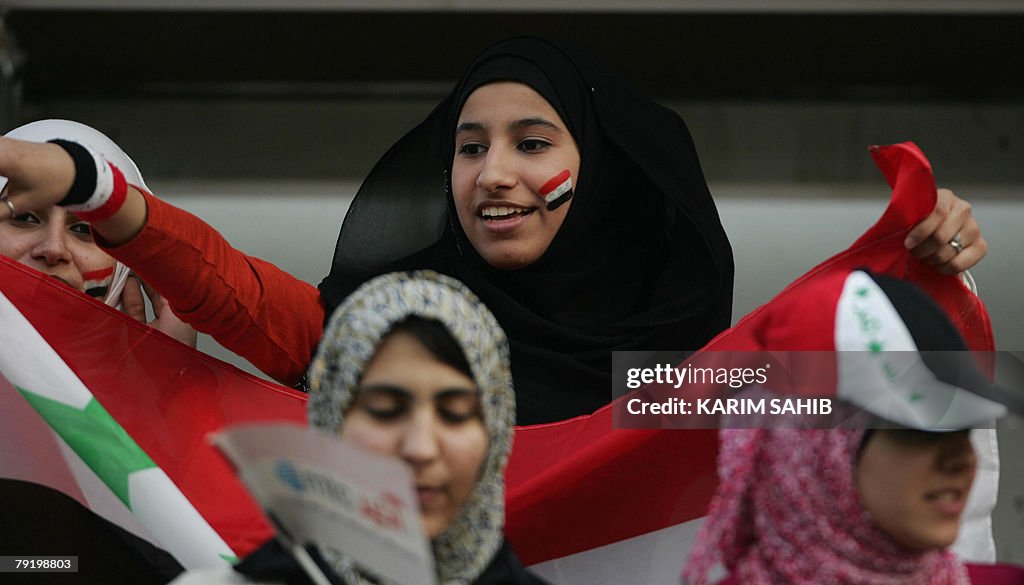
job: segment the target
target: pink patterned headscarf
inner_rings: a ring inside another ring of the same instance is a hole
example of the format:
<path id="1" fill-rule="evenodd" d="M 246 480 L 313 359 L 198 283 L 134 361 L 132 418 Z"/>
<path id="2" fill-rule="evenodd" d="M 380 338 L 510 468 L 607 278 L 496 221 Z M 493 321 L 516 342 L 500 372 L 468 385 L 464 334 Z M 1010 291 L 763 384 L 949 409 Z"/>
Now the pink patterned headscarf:
<path id="1" fill-rule="evenodd" d="M 948 551 L 917 552 L 900 545 L 872 522 L 859 501 L 854 470 L 864 429 L 803 430 L 783 429 L 724 429 L 720 432 L 719 487 L 683 574 L 683 584 L 705 585 L 711 568 L 720 563 L 743 585 L 819 585 L 823 584 L 852 585 L 940 585 L 969 583 L 964 566 Z"/>

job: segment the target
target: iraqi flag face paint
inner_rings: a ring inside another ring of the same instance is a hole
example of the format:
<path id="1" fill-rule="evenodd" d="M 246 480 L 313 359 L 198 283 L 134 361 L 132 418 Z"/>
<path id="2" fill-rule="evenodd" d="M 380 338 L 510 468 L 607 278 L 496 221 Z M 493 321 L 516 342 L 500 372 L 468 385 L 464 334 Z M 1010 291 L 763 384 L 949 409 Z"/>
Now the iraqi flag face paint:
<path id="1" fill-rule="evenodd" d="M 86 294 L 95 298 L 103 298 L 108 291 L 114 275 L 114 267 L 110 267 L 104 269 L 83 273 L 83 287 Z"/>
<path id="2" fill-rule="evenodd" d="M 571 199 L 573 195 L 571 173 L 567 168 L 545 183 L 541 188 L 539 193 L 545 200 L 547 204 L 546 206 L 548 211 L 553 211 Z"/>

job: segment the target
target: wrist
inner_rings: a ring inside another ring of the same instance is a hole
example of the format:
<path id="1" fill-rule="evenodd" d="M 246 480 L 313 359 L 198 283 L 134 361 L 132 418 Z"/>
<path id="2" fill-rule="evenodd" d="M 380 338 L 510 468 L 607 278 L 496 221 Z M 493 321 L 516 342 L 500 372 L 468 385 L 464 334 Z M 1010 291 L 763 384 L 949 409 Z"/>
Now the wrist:
<path id="1" fill-rule="evenodd" d="M 58 139 L 49 141 L 64 149 L 72 158 L 75 168 L 75 177 L 71 187 L 65 197 L 57 204 L 86 221 L 93 222 L 108 219 L 120 210 L 126 200 L 127 190 L 127 183 L 121 171 L 85 145 L 67 140 Z"/>

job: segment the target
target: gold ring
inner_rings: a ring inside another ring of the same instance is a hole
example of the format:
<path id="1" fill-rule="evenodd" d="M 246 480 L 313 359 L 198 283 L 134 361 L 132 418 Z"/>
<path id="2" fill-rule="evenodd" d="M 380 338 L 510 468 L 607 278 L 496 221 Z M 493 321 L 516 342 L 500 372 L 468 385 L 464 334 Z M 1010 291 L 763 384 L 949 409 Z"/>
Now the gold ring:
<path id="1" fill-rule="evenodd" d="M 962 241 L 960 233 L 959 232 L 948 242 L 951 247 L 953 247 L 958 255 L 965 247 Z"/>
<path id="2" fill-rule="evenodd" d="M 3 198 L 2 200 L 6 205 L 9 211 L 9 219 L 13 220 L 16 217 L 17 213 L 13 203 L 7 198 Z"/>

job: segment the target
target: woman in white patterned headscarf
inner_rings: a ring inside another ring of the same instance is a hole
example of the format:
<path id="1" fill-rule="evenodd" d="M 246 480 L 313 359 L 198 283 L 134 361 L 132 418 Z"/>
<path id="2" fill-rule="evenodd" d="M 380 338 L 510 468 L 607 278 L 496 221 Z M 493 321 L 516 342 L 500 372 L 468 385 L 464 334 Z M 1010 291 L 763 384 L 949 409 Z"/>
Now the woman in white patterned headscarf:
<path id="1" fill-rule="evenodd" d="M 309 422 L 312 426 L 372 450 L 404 459 L 413 469 L 423 528 L 433 547 L 439 584 L 539 584 L 544 582 L 523 568 L 504 539 L 504 472 L 510 450 L 515 419 L 515 402 L 506 336 L 493 315 L 465 285 L 454 279 L 429 271 L 387 274 L 369 281 L 349 297 L 334 313 L 310 370 Z M 235 570 L 254 580 L 301 582 L 306 577 L 274 541 L 241 562 Z M 385 582 L 354 567 L 345 556 L 323 550 L 323 568 L 348 584 Z M 208 583 L 212 581 L 185 580 L 181 583 Z"/>

